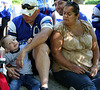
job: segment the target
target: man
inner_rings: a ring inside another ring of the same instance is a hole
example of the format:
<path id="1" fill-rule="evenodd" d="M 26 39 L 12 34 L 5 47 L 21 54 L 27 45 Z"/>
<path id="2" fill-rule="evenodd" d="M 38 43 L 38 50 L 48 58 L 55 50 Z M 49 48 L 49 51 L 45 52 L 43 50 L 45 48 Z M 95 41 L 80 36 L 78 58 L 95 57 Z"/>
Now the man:
<path id="1" fill-rule="evenodd" d="M 22 68 L 23 66 L 23 60 L 25 56 L 27 51 L 33 50 L 32 53 L 32 55 L 35 61 L 36 67 L 38 71 L 40 77 L 41 85 L 41 90 L 48 90 L 48 83 L 49 69 L 50 65 L 49 54 L 49 49 L 47 44 L 45 43 L 49 37 L 53 30 L 52 31 L 53 24 L 52 20 L 50 16 L 47 16 L 39 12 L 41 11 L 38 8 L 38 4 L 37 0 L 24 0 L 22 4 L 22 8 L 21 11 L 22 15 L 19 16 L 14 18 L 11 22 L 9 26 L 8 33 L 9 34 L 15 36 L 16 38 L 19 42 L 19 44 L 23 44 L 27 42 L 28 38 L 32 37 L 33 38 L 31 43 L 24 47 L 20 52 L 17 58 L 16 62 L 17 66 Z M 13 72 L 15 77 L 13 78 L 18 78 L 16 73 L 15 71 L 10 73 L 12 73 L 13 75 Z"/>
<path id="2" fill-rule="evenodd" d="M 70 0 L 54 0 L 55 8 L 56 10 L 59 14 L 60 15 L 62 16 L 63 14 L 63 9 L 67 2 L 72 1 Z M 79 19 L 84 20 L 90 23 L 91 23 L 89 19 L 81 12 L 79 14 Z M 61 19 L 57 19 L 58 22 L 63 20 Z M 74 1 L 75 0 L 73 0 L 73 1 Z"/>

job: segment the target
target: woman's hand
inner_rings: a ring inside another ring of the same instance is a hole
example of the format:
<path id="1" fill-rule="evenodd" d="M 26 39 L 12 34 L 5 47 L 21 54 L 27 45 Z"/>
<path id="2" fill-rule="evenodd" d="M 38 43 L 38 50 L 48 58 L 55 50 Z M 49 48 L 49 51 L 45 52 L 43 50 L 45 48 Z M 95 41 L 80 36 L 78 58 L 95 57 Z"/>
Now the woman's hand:
<path id="1" fill-rule="evenodd" d="M 95 75 L 96 77 L 96 75 L 98 71 L 98 66 L 94 65 L 90 68 L 91 74 L 90 72 L 90 76 L 94 77 Z"/>
<path id="2" fill-rule="evenodd" d="M 84 74 L 86 70 L 86 69 L 77 65 L 71 65 L 73 66 L 69 69 L 73 72 L 79 74 Z"/>
<path id="3" fill-rule="evenodd" d="M 18 72 L 20 71 L 18 69 L 14 67 L 9 67 L 11 68 L 6 67 L 8 74 L 8 76 L 12 78 L 13 79 L 19 79 L 20 74 Z"/>

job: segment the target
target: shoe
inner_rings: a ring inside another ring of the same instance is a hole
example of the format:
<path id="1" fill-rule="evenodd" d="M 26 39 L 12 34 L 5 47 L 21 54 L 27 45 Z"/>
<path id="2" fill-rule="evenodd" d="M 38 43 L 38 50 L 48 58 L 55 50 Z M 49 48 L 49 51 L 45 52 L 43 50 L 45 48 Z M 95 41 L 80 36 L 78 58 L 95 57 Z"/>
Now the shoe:
<path id="1" fill-rule="evenodd" d="M 48 90 L 48 88 L 42 87 L 41 86 L 40 90 Z"/>
<path id="2" fill-rule="evenodd" d="M 77 90 L 75 88 L 71 86 L 69 89 L 70 90 Z"/>

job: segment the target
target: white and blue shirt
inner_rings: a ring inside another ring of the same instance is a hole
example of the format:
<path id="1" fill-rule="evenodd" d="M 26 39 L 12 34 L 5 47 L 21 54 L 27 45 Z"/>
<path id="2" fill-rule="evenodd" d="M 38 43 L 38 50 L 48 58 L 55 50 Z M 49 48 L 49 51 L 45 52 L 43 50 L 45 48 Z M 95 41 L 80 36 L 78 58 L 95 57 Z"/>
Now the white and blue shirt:
<path id="1" fill-rule="evenodd" d="M 14 18 L 11 22 L 8 29 L 8 34 L 12 35 L 12 36 L 16 37 L 17 41 L 18 39 L 19 44 L 23 44 L 27 42 L 27 41 L 31 36 L 33 38 L 37 33 L 41 32 L 41 29 L 45 27 L 48 27 L 52 29 L 53 28 L 53 24 L 52 19 L 50 16 L 47 16 L 41 13 L 39 13 L 39 14 L 36 18 L 32 26 L 29 24 L 24 21 L 26 20 L 24 20 L 22 15 L 19 16 Z"/>

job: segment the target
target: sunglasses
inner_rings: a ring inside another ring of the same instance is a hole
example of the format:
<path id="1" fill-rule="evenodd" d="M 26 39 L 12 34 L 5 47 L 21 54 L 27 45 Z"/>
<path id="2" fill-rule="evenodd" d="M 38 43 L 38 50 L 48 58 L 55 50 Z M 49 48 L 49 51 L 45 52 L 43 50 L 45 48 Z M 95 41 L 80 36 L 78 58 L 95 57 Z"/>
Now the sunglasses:
<path id="1" fill-rule="evenodd" d="M 39 7 L 37 6 L 31 6 L 28 4 L 23 4 L 25 5 L 21 4 L 22 5 L 22 9 L 28 8 L 26 9 L 30 10 L 34 8 L 35 7 Z"/>

